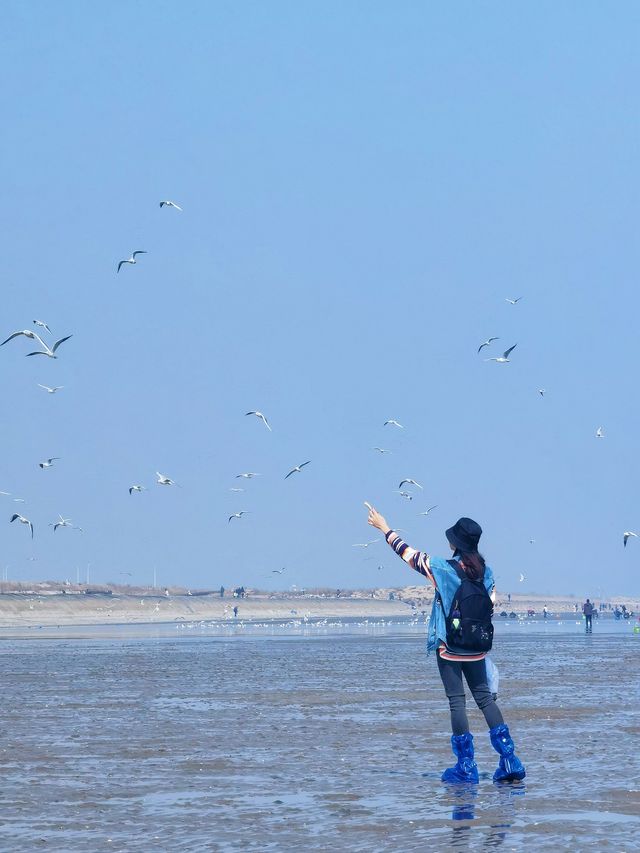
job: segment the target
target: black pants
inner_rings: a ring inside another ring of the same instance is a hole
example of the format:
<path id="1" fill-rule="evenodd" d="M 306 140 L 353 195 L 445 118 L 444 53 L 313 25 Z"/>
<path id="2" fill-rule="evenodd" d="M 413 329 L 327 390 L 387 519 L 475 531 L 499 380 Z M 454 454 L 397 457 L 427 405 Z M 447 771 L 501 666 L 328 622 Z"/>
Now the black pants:
<path id="1" fill-rule="evenodd" d="M 586 633 L 591 633 L 592 631 L 592 614 L 587 614 L 589 615 L 585 615 L 586 631 Z"/>
<path id="2" fill-rule="evenodd" d="M 485 661 L 462 662 L 443 659 L 437 654 L 438 666 L 450 707 L 452 732 L 455 736 L 469 732 L 469 724 L 466 712 L 466 699 L 463 681 L 463 673 L 477 706 L 482 712 L 489 728 L 493 728 L 505 722 L 489 688 L 487 682 Z"/>

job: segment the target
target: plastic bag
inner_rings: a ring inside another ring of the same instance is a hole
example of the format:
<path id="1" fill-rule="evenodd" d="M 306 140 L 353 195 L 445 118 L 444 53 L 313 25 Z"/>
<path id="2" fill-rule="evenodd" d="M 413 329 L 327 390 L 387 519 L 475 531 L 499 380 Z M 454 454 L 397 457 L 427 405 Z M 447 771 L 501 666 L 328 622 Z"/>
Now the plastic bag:
<path id="1" fill-rule="evenodd" d="M 499 670 L 488 654 L 485 658 L 486 674 L 487 682 L 490 692 L 496 696 L 498 692 L 499 684 Z"/>

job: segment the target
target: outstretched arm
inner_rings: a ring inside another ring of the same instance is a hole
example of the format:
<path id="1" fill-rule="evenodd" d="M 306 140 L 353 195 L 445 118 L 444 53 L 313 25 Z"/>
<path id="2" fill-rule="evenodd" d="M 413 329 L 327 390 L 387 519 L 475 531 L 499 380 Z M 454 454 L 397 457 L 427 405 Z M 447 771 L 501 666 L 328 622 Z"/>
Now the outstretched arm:
<path id="1" fill-rule="evenodd" d="M 417 551 L 404 542 L 401 538 L 394 530 L 390 528 L 385 519 L 376 509 L 370 507 L 368 517 L 368 523 L 372 526 L 380 530 L 385 536 L 387 542 L 399 556 L 415 570 L 431 581 L 435 585 L 434 579 L 430 571 L 429 560 L 429 555 L 424 552 Z"/>

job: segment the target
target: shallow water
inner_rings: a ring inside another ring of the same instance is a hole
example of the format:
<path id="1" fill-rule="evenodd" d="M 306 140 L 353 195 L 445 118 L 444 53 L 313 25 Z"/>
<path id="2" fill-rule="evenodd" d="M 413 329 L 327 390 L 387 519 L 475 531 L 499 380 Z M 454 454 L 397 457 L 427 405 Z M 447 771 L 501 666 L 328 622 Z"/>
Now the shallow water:
<path id="1" fill-rule="evenodd" d="M 494 659 L 502 672 L 499 701 L 529 775 L 522 785 L 496 786 L 490 780 L 498 758 L 490 747 L 481 715 L 473 708 L 470 714 L 482 778 L 479 786 L 448 787 L 439 782 L 440 771 L 452 763 L 446 705 L 434 660 L 424 653 L 424 625 L 364 623 L 326 624 L 145 626 L 107 629 L 61 629 L 53 639 L 32 631 L 0 642 L 3 679 L 2 807 L 0 811 L 0 850 L 120 851 L 347 850 L 572 850 L 640 850 L 640 759 L 637 751 L 640 638 L 627 623 L 596 623 L 591 637 L 573 619 L 558 623 L 498 623 Z"/>

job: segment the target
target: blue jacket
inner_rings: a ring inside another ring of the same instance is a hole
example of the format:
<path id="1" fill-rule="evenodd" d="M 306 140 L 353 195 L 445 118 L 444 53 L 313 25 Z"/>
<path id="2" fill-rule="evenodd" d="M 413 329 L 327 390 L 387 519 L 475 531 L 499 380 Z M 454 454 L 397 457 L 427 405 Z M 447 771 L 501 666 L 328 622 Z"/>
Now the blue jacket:
<path id="1" fill-rule="evenodd" d="M 430 653 L 439 647 L 441 643 L 446 644 L 446 617 L 449 613 L 454 596 L 461 583 L 457 573 L 449 564 L 445 558 L 430 556 L 429 561 L 430 571 L 437 586 L 437 590 L 433 603 L 429 622 L 427 640 L 427 652 Z M 487 564 L 485 568 L 484 583 L 488 593 L 491 594 L 495 586 L 494 576 L 491 568 Z"/>

